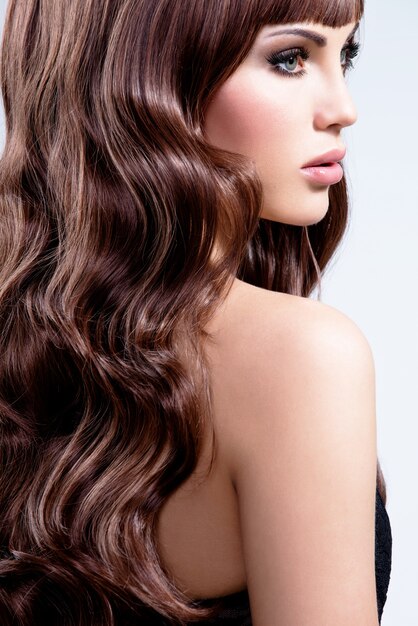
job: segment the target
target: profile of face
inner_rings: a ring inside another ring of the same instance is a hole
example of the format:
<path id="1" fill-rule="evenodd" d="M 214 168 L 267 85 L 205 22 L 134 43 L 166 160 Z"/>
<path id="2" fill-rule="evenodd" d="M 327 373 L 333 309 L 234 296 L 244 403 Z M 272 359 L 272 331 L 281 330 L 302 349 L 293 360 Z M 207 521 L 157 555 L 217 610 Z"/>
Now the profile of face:
<path id="1" fill-rule="evenodd" d="M 341 130 L 357 121 L 357 113 L 347 87 L 347 72 L 359 47 L 353 38 L 359 24 L 353 22 L 338 28 L 305 22 L 262 27 L 246 58 L 214 94 L 206 109 L 204 128 L 205 138 L 213 145 L 248 157 L 254 162 L 263 187 L 262 218 L 294 225 L 307 225 L 317 223 L 325 216 L 329 205 L 329 187 L 341 179 L 342 171 L 338 163 L 309 169 L 303 167 L 312 161 L 323 163 L 342 160 L 345 150 Z M 340 151 L 321 160 L 321 156 L 335 149 Z"/>

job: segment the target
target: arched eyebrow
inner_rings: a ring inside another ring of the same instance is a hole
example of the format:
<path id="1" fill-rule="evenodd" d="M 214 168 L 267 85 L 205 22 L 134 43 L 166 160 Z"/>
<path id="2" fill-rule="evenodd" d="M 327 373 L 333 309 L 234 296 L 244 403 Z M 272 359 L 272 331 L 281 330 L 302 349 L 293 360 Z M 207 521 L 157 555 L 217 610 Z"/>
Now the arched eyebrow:
<path id="1" fill-rule="evenodd" d="M 302 36 L 307 38 L 313 41 L 320 47 L 326 46 L 328 41 L 326 37 L 314 31 L 309 30 L 302 28 L 287 28 L 268 34 L 267 38 L 279 35 L 286 34 L 294 34 Z M 347 41 L 352 38 L 358 29 L 360 22 L 358 22 L 349 34 L 346 40 Z"/>

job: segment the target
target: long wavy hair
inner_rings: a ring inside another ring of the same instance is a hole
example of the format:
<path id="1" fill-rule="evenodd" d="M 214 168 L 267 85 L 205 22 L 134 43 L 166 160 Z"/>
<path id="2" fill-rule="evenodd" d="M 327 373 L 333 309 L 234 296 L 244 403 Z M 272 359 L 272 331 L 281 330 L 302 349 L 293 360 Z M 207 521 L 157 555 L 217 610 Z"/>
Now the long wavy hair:
<path id="1" fill-rule="evenodd" d="M 283 224 L 260 218 L 262 188 L 253 166 L 244 156 L 210 146 L 204 136 L 204 113 L 211 96 L 243 60 L 262 25 L 309 20 L 336 28 L 363 17 L 363 0 L 153 0 L 11 0 L 8 5 L 0 58 L 1 85 L 6 124 L 6 141 L 0 164 L 0 608 L 1 626 L 109 626 L 160 623 L 181 624 L 211 616 L 217 608 L 201 608 L 179 589 L 159 557 L 156 533 L 158 515 L 165 501 L 193 472 L 208 428 L 212 438 L 211 470 L 216 449 L 211 412 L 210 376 L 203 343 L 211 337 L 205 327 L 236 278 L 266 289 L 309 297 L 342 239 L 348 220 L 348 199 L 345 179 L 330 188 L 329 210 L 322 220 L 308 227 Z M 385 483 L 378 462 L 378 489 L 386 502 Z M 222 242 L 222 255 L 211 256 L 218 236 Z"/>

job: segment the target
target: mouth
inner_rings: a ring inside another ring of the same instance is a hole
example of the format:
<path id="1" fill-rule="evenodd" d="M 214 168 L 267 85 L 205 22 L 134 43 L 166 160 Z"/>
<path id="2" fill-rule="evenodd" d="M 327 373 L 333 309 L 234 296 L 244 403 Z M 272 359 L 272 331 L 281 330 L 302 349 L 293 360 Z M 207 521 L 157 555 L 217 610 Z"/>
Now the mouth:
<path id="1" fill-rule="evenodd" d="M 331 167 L 335 165 L 335 164 L 339 164 L 339 160 L 331 160 L 333 161 L 319 162 L 312 162 L 311 164 L 303 166 L 302 170 L 303 169 L 306 169 L 314 167 Z"/>
<path id="2" fill-rule="evenodd" d="M 331 167 L 340 161 L 344 158 L 346 153 L 346 149 L 344 148 L 342 149 L 334 149 L 322 154 L 305 164 L 302 168 L 317 167 Z"/>
<path id="3" fill-rule="evenodd" d="M 344 173 L 341 165 L 337 162 L 326 162 L 316 165 L 306 166 L 300 170 L 304 176 L 312 182 L 322 185 L 328 186 L 329 185 L 338 183 L 342 178 Z"/>

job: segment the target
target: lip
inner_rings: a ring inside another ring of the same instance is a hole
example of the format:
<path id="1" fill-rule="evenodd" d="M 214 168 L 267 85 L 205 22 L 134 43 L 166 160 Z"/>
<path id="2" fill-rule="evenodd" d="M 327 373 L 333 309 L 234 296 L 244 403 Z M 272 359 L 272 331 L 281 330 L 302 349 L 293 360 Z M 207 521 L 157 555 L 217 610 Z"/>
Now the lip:
<path id="1" fill-rule="evenodd" d="M 328 165 L 311 166 L 302 168 L 301 169 L 302 174 L 312 182 L 327 186 L 333 184 L 338 183 L 342 178 L 344 173 L 341 165 L 337 162 L 332 162 Z"/>
<path id="2" fill-rule="evenodd" d="M 302 168 L 312 167 L 322 165 L 340 161 L 345 157 L 346 153 L 346 149 L 344 148 L 342 149 L 334 149 L 314 158 L 302 166 Z"/>

